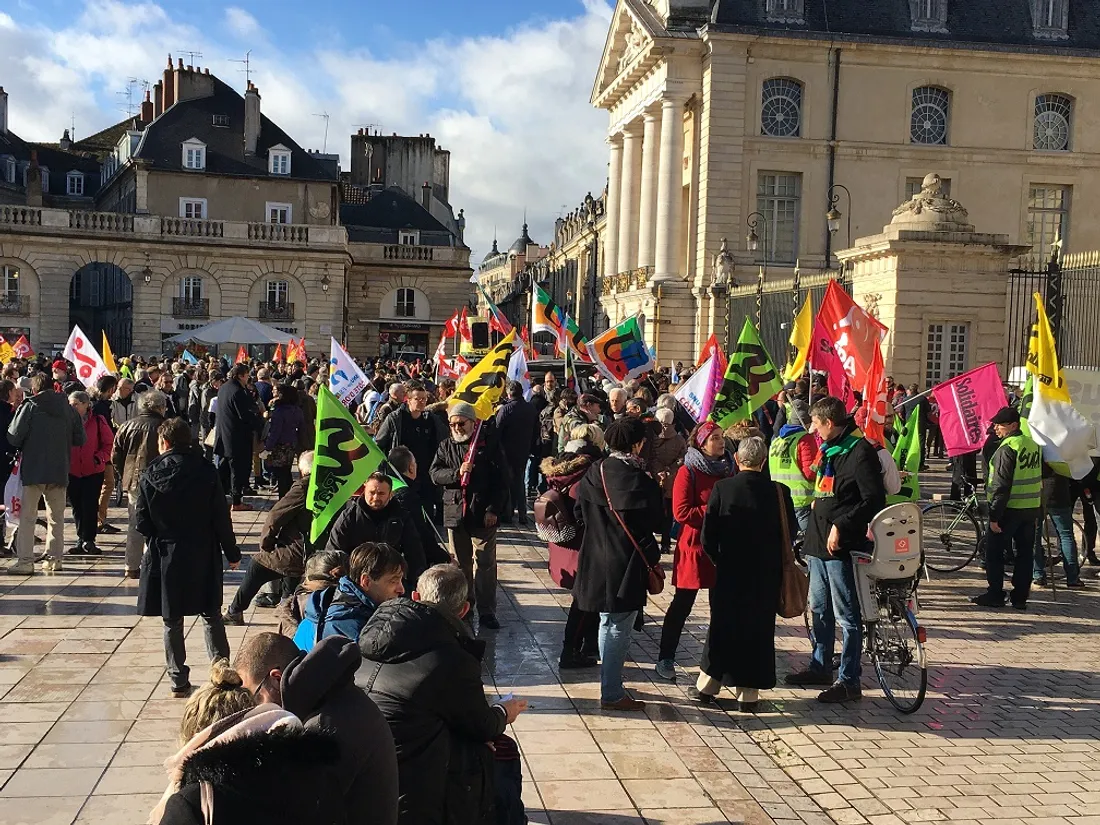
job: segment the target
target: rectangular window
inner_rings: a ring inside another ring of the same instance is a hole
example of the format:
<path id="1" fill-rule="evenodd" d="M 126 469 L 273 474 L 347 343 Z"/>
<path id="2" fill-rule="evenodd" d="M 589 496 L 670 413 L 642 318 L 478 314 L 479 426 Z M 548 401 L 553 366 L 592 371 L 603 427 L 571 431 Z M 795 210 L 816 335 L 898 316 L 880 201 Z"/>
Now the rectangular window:
<path id="1" fill-rule="evenodd" d="M 16 183 L 17 164 L 14 157 L 8 156 L 5 161 L 5 179 L 10 183 Z"/>
<path id="2" fill-rule="evenodd" d="M 186 303 L 195 303 L 201 301 L 203 296 L 202 281 L 202 276 L 184 276 L 180 282 L 180 296 Z"/>
<path id="3" fill-rule="evenodd" d="M 272 151 L 270 155 L 270 173 L 278 175 L 289 175 L 290 171 L 290 161 L 291 157 L 289 152 L 277 151 Z"/>
<path id="4" fill-rule="evenodd" d="M 267 281 L 266 290 L 267 300 L 268 306 L 275 306 L 284 307 L 288 304 L 289 290 L 289 285 L 288 281 L 282 280 Z"/>
<path id="5" fill-rule="evenodd" d="M 230 126 L 230 118 L 228 115 L 220 114 L 214 114 L 212 117 L 212 125 L 216 127 L 225 128 Z"/>
<path id="6" fill-rule="evenodd" d="M 905 187 L 905 200 L 910 200 L 922 190 L 923 178 L 919 177 L 907 177 Z M 941 178 L 944 196 L 950 198 L 951 196 L 951 178 Z"/>
<path id="7" fill-rule="evenodd" d="M 1026 243 L 1032 246 L 1032 257 L 1036 260 L 1044 260 L 1049 256 L 1052 242 L 1061 238 L 1064 251 L 1069 229 L 1069 213 L 1072 187 L 1040 184 L 1030 186 L 1028 205 L 1027 236 Z"/>
<path id="8" fill-rule="evenodd" d="M 395 315 L 398 317 L 404 317 L 408 318 L 415 317 L 416 313 L 415 306 L 415 290 L 411 288 L 399 288 L 396 293 L 395 308 Z"/>
<path id="9" fill-rule="evenodd" d="M 268 202 L 266 205 L 267 221 L 270 223 L 283 224 L 287 224 L 291 223 L 292 208 L 290 204 Z"/>
<path id="10" fill-rule="evenodd" d="M 796 173 L 760 172 L 758 179 L 757 209 L 766 218 L 756 230 L 760 242 L 758 260 L 779 263 L 794 263 L 798 254 L 798 238 L 801 188 L 801 175 Z"/>
<path id="11" fill-rule="evenodd" d="M 419 232 L 415 231 L 399 230 L 399 245 L 419 245 Z"/>
<path id="12" fill-rule="evenodd" d="M 967 371 L 967 352 L 969 324 L 962 322 L 934 322 L 929 324 L 927 332 L 926 365 L 926 383 L 937 384 L 955 377 Z"/>
<path id="13" fill-rule="evenodd" d="M 207 214 L 207 203 L 206 199 L 189 198 L 180 198 L 180 218 L 201 220 L 206 218 Z"/>
<path id="14" fill-rule="evenodd" d="M 40 171 L 41 171 L 41 179 L 42 191 L 47 194 L 49 190 L 49 170 L 43 166 Z"/>
<path id="15" fill-rule="evenodd" d="M 68 173 L 66 180 L 66 190 L 68 195 L 73 196 L 83 196 L 84 192 L 84 175 L 80 173 Z"/>
<path id="16" fill-rule="evenodd" d="M 188 169 L 197 170 L 203 170 L 205 167 L 205 147 L 199 146 L 187 146 L 184 150 L 184 167 Z"/>
<path id="17" fill-rule="evenodd" d="M 4 265 L 0 267 L 0 296 L 4 300 L 9 302 L 18 299 L 19 295 L 19 269 L 13 266 Z"/>

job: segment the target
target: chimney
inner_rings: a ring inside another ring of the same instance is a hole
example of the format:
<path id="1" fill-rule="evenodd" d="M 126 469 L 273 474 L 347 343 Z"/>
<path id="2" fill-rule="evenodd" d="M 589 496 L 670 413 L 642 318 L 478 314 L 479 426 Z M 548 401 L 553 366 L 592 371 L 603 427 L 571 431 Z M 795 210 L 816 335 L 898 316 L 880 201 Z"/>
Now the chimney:
<path id="1" fill-rule="evenodd" d="M 245 107 L 244 122 L 244 148 L 246 155 L 255 155 L 261 128 L 261 98 L 257 87 L 250 80 L 244 96 Z"/>
<path id="2" fill-rule="evenodd" d="M 175 88 L 174 74 L 171 57 L 169 54 L 167 68 L 164 70 L 162 95 L 163 99 L 163 107 L 161 111 L 167 111 L 175 103 L 175 96 L 174 92 Z"/>
<path id="3" fill-rule="evenodd" d="M 140 120 L 146 124 L 151 123 L 154 118 L 154 105 L 150 97 L 148 89 L 145 93 L 145 98 L 141 105 Z"/>
<path id="4" fill-rule="evenodd" d="M 43 207 L 42 174 L 38 159 L 37 150 L 31 150 L 30 164 L 27 171 L 26 186 L 26 196 L 27 206 L 32 207 Z"/>
<path id="5" fill-rule="evenodd" d="M 163 105 L 162 84 L 159 80 L 153 87 L 153 117 L 155 118 L 164 112 Z"/>
<path id="6" fill-rule="evenodd" d="M 0 135 L 6 134 L 8 130 L 8 95 L 0 85 Z"/>
<path id="7" fill-rule="evenodd" d="M 64 151 L 69 151 L 72 146 L 72 142 L 69 130 L 65 129 L 59 144 L 60 149 Z"/>
<path id="8" fill-rule="evenodd" d="M 422 186 L 422 207 L 430 212 L 432 194 L 431 185 L 426 181 Z"/>

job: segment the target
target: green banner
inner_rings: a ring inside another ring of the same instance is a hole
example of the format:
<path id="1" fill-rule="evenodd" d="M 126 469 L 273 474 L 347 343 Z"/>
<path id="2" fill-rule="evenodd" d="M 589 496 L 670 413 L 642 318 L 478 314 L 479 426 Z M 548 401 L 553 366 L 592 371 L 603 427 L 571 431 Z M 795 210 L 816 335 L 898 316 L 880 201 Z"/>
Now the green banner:
<path id="1" fill-rule="evenodd" d="M 754 412 L 782 389 L 782 378 L 761 341 L 754 325 L 747 317 L 736 346 L 729 356 L 727 369 L 708 418 L 724 429 L 736 423 L 749 419 Z"/>
<path id="2" fill-rule="evenodd" d="M 388 466 L 385 455 L 347 409 L 326 386 L 321 385 L 317 400 L 316 436 L 314 462 L 307 493 L 307 508 L 314 514 L 311 529 L 311 542 L 315 542 L 344 505 L 362 486 L 371 474 Z M 405 487 L 403 480 L 397 477 L 394 481 L 394 488 Z"/>
<path id="3" fill-rule="evenodd" d="M 920 491 L 919 472 L 921 463 L 920 406 L 914 406 L 908 420 L 904 422 L 898 419 L 901 432 L 892 454 L 902 477 L 902 486 L 899 494 L 887 497 L 887 505 L 920 501 Z"/>

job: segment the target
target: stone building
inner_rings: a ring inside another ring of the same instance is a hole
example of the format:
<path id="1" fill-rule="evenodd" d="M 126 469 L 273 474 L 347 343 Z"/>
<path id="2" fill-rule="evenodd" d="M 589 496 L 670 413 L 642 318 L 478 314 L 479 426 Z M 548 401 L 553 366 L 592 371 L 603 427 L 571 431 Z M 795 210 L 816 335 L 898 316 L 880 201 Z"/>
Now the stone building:
<path id="1" fill-rule="evenodd" d="M 513 325 L 521 327 L 529 324 L 532 274 L 549 253 L 550 249 L 531 240 L 525 219 L 520 235 L 506 251 L 500 251 L 495 237 L 490 251 L 483 259 L 477 270 L 478 282 L 484 291 L 505 314 Z M 477 294 L 477 312 L 484 317 L 489 310 L 482 295 Z"/>
<path id="2" fill-rule="evenodd" d="M 796 262 L 804 273 L 838 266 L 837 253 L 882 226 L 882 216 L 919 191 L 925 173 L 938 172 L 945 192 L 966 202 L 973 223 L 1006 232 L 1008 243 L 1027 247 L 1039 258 L 1057 237 L 1067 251 L 1100 248 L 1100 225 L 1083 218 L 1100 207 L 1100 109 L 1100 18 L 1088 0 L 839 0 L 825 4 L 793 0 L 618 0 L 590 99 L 609 114 L 608 228 L 603 243 L 603 303 L 612 323 L 641 310 L 649 321 L 647 332 L 661 359 L 693 357 L 708 333 L 725 328 L 724 299 L 711 290 L 715 258 L 727 238 L 735 284 L 792 277 Z M 693 318 L 693 324 L 667 324 L 671 318 Z"/>

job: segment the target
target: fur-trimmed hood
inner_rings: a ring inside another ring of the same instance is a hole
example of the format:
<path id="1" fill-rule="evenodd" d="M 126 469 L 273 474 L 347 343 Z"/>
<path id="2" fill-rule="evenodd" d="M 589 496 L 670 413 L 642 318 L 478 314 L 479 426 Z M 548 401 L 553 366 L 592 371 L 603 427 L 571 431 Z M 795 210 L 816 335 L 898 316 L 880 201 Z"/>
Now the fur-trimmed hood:
<path id="1" fill-rule="evenodd" d="M 251 787 L 257 789 L 280 787 L 283 779 L 293 782 L 295 778 L 320 765 L 335 765 L 340 759 L 340 747 L 331 733 L 301 729 L 279 729 L 264 733 L 258 733 L 201 748 L 189 756 L 181 767 L 181 786 L 203 782 L 242 789 Z"/>
<path id="2" fill-rule="evenodd" d="M 592 464 L 593 460 L 591 456 L 581 453 L 563 453 L 556 456 L 544 458 L 540 465 L 540 471 L 549 479 L 553 478 L 568 477 L 583 471 Z"/>

